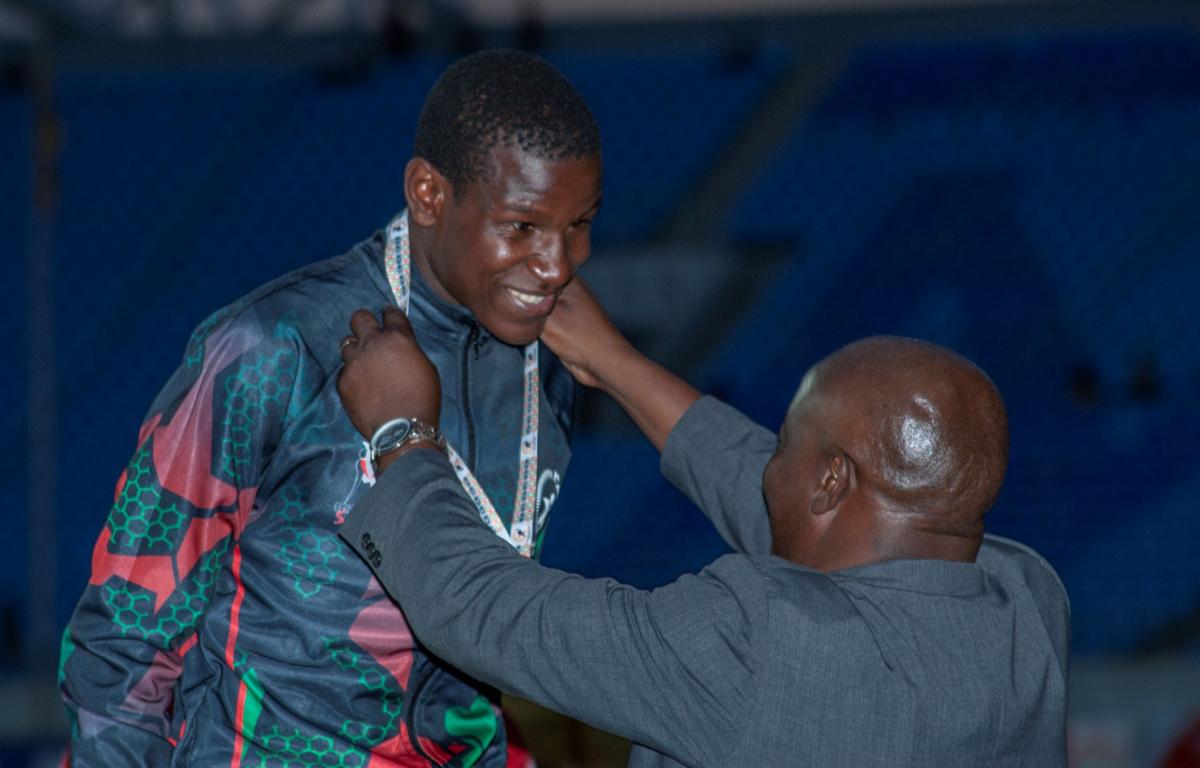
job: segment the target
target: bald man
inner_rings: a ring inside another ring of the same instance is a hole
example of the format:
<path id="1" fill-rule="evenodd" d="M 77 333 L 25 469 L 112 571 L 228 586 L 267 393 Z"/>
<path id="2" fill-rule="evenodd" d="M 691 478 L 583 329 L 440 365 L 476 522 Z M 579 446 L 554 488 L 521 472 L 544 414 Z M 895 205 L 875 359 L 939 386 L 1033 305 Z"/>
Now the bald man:
<path id="1" fill-rule="evenodd" d="M 437 654 L 486 683 L 634 741 L 630 766 L 1064 766 L 1069 611 L 1064 589 L 1049 564 L 1025 546 L 985 534 L 983 519 L 1003 484 L 1007 451 L 1006 415 L 1000 395 L 983 371 L 947 349 L 911 339 L 876 337 L 845 346 L 814 366 L 802 382 L 777 437 L 638 354 L 612 326 L 587 291 L 577 286 L 564 293 L 543 337 L 581 382 L 612 393 L 661 452 L 663 473 L 702 509 L 737 553 L 649 593 L 609 580 L 590 580 L 530 563 L 491 535 L 464 494 L 435 436 L 425 430 L 378 458 L 380 479 L 341 532 L 369 563 L 388 592 L 399 600 L 415 634 Z M 430 418 L 437 413 L 438 382 L 397 312 L 386 314 L 382 329 L 368 313 L 360 313 L 339 388 L 350 419 L 367 436 L 393 417 Z"/>

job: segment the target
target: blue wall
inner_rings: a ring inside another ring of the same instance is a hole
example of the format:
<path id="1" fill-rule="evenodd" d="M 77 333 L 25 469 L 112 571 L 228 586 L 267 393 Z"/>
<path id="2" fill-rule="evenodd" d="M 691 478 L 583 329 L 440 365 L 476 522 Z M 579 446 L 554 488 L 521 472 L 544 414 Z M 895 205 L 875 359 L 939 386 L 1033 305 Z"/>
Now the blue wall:
<path id="1" fill-rule="evenodd" d="M 0 508 L 7 511 L 7 525 L 11 544 L 5 557 L 0 559 L 0 615 L 6 613 L 19 620 L 23 611 L 27 564 L 26 429 L 26 399 L 27 375 L 25 334 L 21 332 L 26 314 L 25 267 L 31 193 L 31 155 L 33 111 L 31 99 L 22 94 L 0 90 L 0 147 L 5 147 L 5 161 L 0 163 L 0 240 L 0 283 L 6 287 L 5 300 L 0 303 L 0 327 L 6 328 L 12 366 L 9 375 L 0 378 L 0 401 L 8 404 L 0 413 L 0 461 L 9 471 L 0 474 Z M 2 636 L 9 633 L 0 630 L 0 640 L 6 645 L 13 639 Z"/>

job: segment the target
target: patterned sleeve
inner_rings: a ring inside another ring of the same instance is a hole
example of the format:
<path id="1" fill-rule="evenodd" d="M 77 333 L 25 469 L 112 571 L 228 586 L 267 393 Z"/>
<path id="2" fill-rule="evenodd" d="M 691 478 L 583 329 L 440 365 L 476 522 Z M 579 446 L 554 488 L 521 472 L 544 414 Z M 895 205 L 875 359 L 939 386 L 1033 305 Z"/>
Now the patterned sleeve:
<path id="1" fill-rule="evenodd" d="M 254 502 L 260 470 L 277 445 L 291 403 L 298 365 L 299 345 L 285 333 L 263 331 L 250 310 L 230 319 L 217 314 L 200 326 L 189 344 L 187 357 L 157 397 L 140 432 L 137 450 L 117 483 L 114 503 L 93 550 L 91 576 L 65 633 L 60 664 L 60 688 L 72 725 L 71 765 L 112 767 L 168 765 L 178 734 L 173 722 L 175 691 L 185 655 L 195 644 L 197 630 Z"/>

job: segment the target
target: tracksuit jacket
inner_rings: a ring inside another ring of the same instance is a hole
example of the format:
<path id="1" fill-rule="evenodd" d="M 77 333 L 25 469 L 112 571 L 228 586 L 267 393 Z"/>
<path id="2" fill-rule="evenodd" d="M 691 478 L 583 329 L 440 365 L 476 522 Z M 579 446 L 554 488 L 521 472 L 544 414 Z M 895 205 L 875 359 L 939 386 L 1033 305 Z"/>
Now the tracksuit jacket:
<path id="1" fill-rule="evenodd" d="M 510 747 L 494 694 L 429 655 L 413 640 L 398 606 L 386 596 L 365 565 L 335 534 L 366 487 L 365 445 L 342 410 L 335 388 L 342 339 L 355 308 L 381 309 L 394 303 L 383 267 L 384 235 L 381 231 L 340 257 L 306 267 L 274 281 L 209 317 L 192 335 L 185 358 L 151 406 L 132 459 L 118 481 L 113 506 L 93 550 L 91 576 L 63 639 L 59 685 L 72 722 L 71 762 L 76 767 L 158 766 L 504 766 Z M 493 339 L 465 309 L 441 302 L 413 267 L 410 318 L 419 342 L 439 371 L 443 387 L 440 425 L 508 524 L 516 491 L 522 396 L 522 350 Z M 538 478 L 538 540 L 568 464 L 573 380 L 544 347 L 539 353 L 541 376 Z"/>

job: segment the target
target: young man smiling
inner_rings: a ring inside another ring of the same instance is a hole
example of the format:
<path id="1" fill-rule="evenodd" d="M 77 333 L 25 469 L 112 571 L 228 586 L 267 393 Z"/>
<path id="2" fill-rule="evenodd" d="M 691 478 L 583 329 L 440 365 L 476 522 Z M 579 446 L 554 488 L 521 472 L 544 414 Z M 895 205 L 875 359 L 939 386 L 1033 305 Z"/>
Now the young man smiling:
<path id="1" fill-rule="evenodd" d="M 398 306 L 406 312 L 446 387 L 438 421 L 458 461 L 459 479 L 492 530 L 524 555 L 535 556 L 545 519 L 567 466 L 573 381 L 537 340 L 558 296 L 589 256 L 589 228 L 601 195 L 600 143 L 596 123 L 577 93 L 555 70 L 534 57 L 513 52 L 484 52 L 452 65 L 432 89 L 421 113 L 413 155 L 402 178 L 407 207 L 382 230 L 344 255 L 286 275 L 214 314 L 196 330 L 182 365 L 155 400 L 94 552 L 92 576 L 64 637 L 61 689 L 73 723 L 72 759 L 74 766 L 398 765 L 503 765 L 520 757 L 508 743 L 494 695 L 422 651 L 366 566 L 335 537 L 373 476 L 369 450 L 342 412 L 335 389 L 345 317 L 357 306 Z"/>

